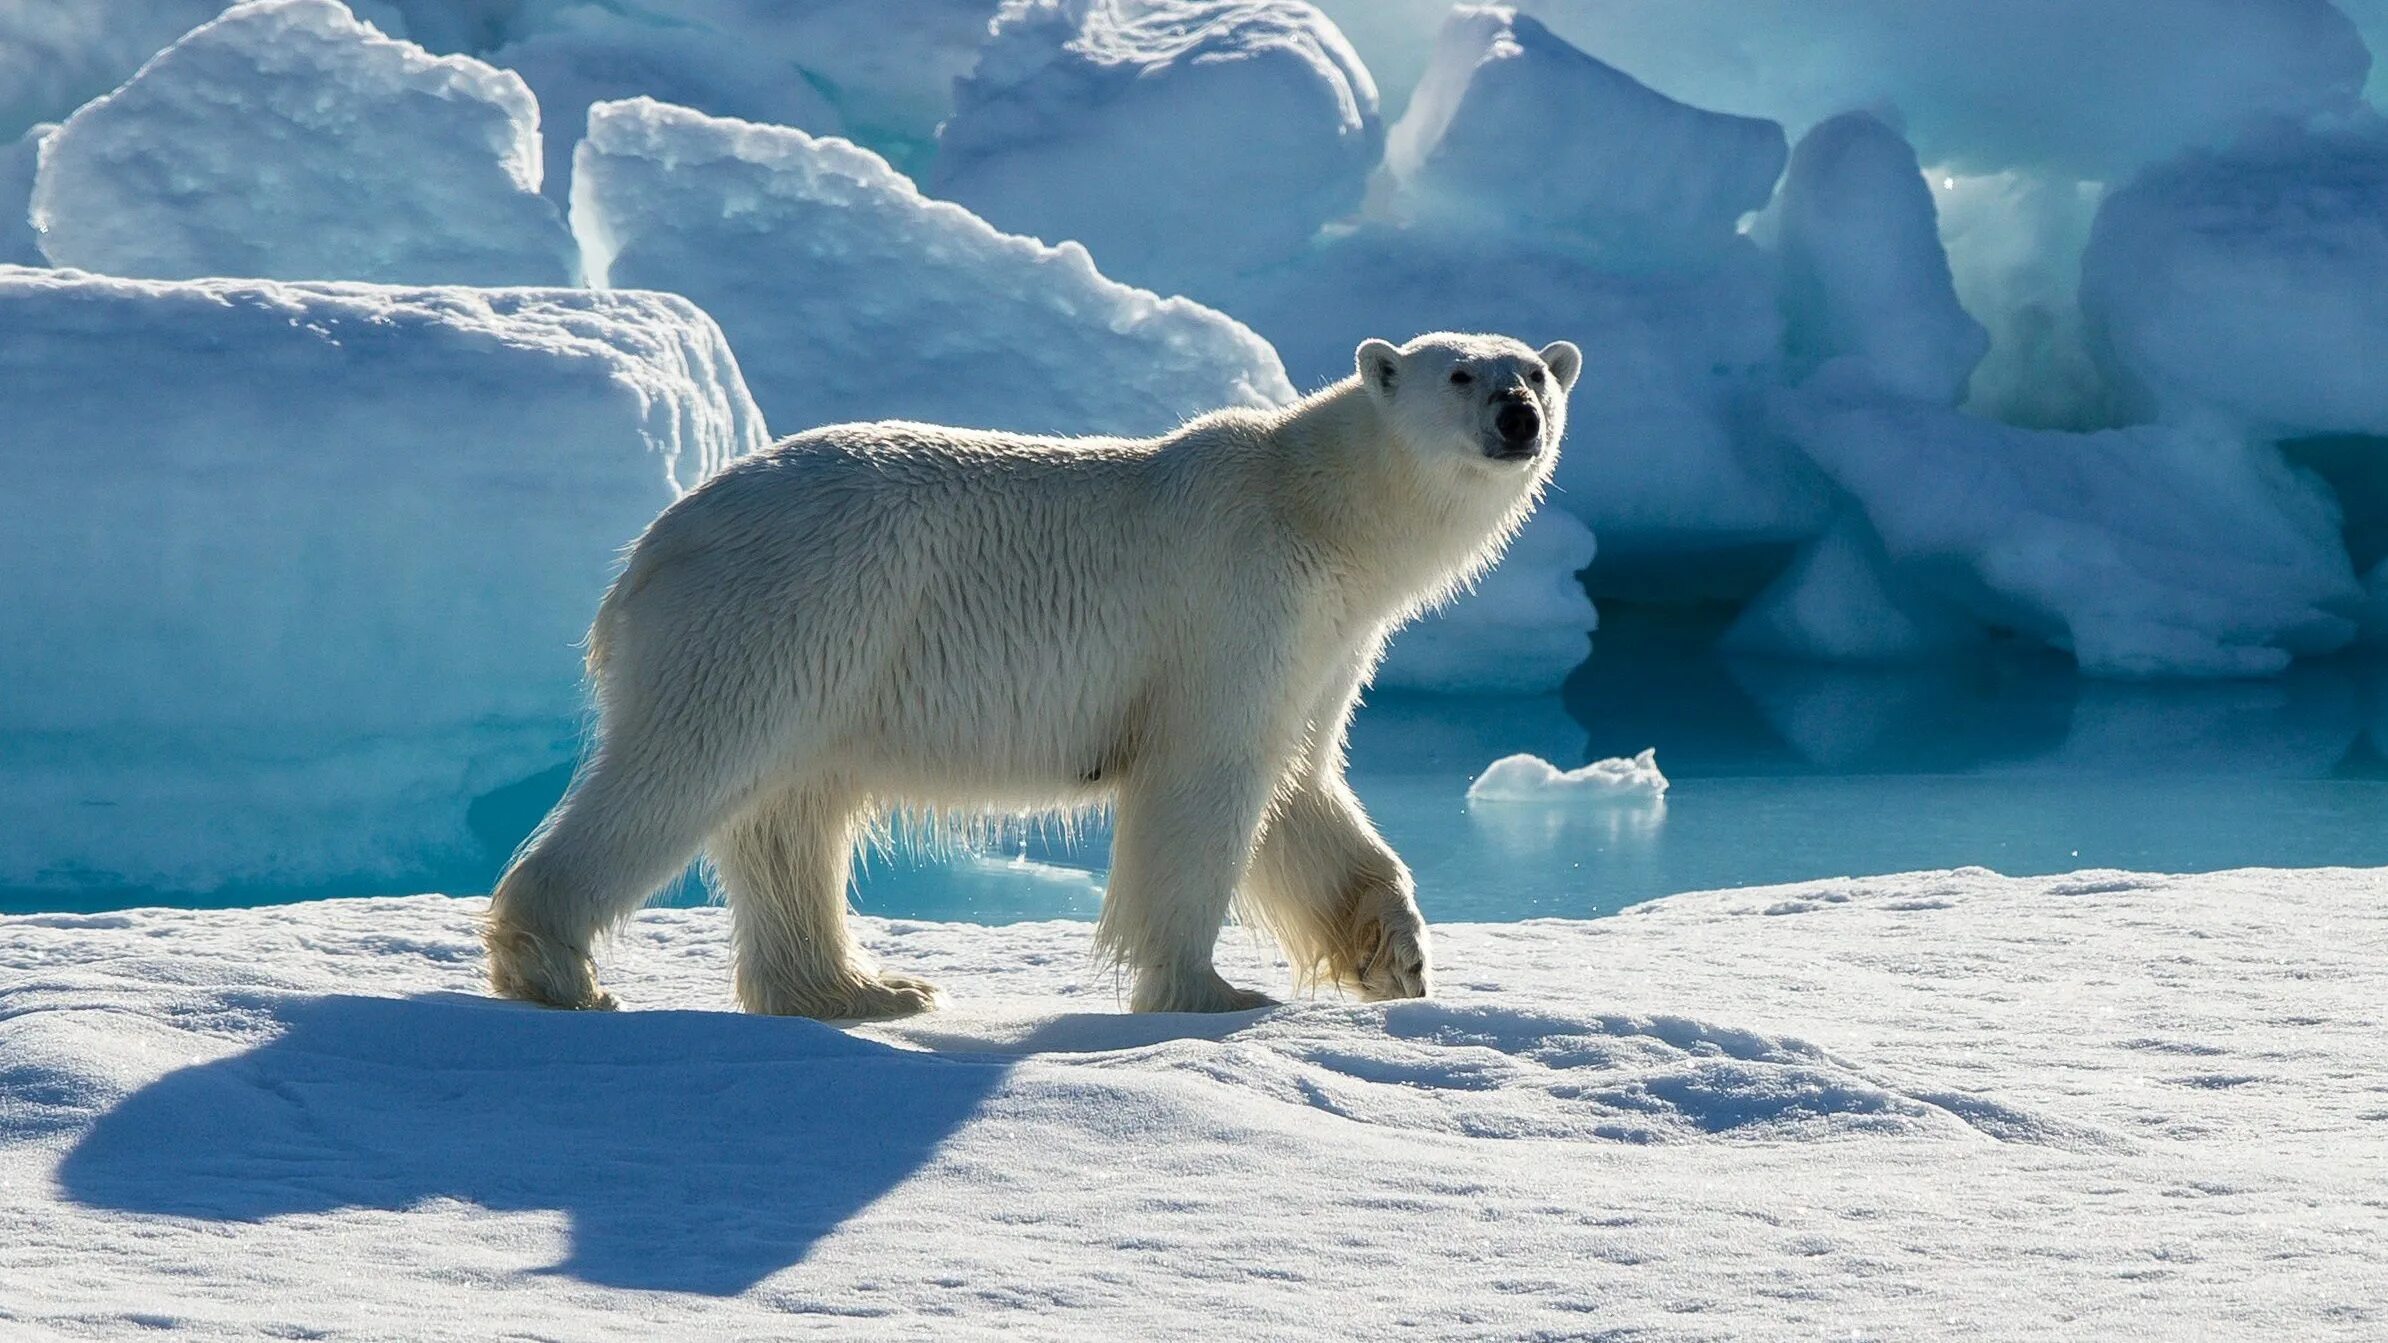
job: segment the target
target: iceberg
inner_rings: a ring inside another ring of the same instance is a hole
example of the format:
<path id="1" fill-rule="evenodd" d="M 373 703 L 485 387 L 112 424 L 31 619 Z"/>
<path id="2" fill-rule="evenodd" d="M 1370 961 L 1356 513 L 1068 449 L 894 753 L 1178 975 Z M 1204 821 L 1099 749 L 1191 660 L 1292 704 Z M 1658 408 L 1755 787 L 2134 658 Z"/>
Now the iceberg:
<path id="1" fill-rule="evenodd" d="M 63 891 L 138 888 L 164 892 L 381 890 L 486 880 L 517 838 L 482 824 L 476 801 L 573 760 L 583 717 L 579 643 L 620 548 L 680 492 L 735 455 L 764 445 L 763 427 L 717 327 L 684 299 L 656 294 L 110 279 L 75 272 L 0 269 L 0 383 L 10 390 L 0 522 L 13 578 L 0 593 L 0 625 L 27 635 L 0 643 L 0 734 L 14 754 L 0 781 L 0 886 Z"/>
<path id="2" fill-rule="evenodd" d="M 2284 669 L 2293 655 L 2331 652 L 2353 639 L 2363 594 L 2340 536 L 2338 504 L 2318 481 L 2291 468 L 2271 446 L 2164 425 L 2079 433 L 2018 428 L 1883 394 L 1869 379 L 1830 369 L 1774 400 L 1782 429 L 1858 504 L 1891 561 L 1992 628 L 2012 630 L 2071 651 L 2085 673 L 2109 677 L 2269 675 Z"/>
<path id="3" fill-rule="evenodd" d="M 1655 762 L 1655 749 L 1646 749 L 1631 757 L 1608 758 L 1564 771 L 1537 756 L 1519 753 L 1492 762 L 1471 782 L 1466 795 L 1470 805 L 1571 802 L 1654 802 L 1662 800 L 1670 784 Z"/>
<path id="4" fill-rule="evenodd" d="M 546 127 L 543 192 L 560 207 L 568 203 L 572 157 L 590 105 L 642 95 L 716 115 L 799 128 L 817 135 L 839 133 L 845 126 L 835 107 L 776 50 L 751 43 L 746 35 L 595 4 L 574 4 L 556 11 L 523 35 L 488 54 L 488 62 L 520 74 L 535 95 Z"/>
<path id="5" fill-rule="evenodd" d="M 30 220 L 30 203 L 41 144 L 56 126 L 45 122 L 28 129 L 14 144 L 0 150 L 0 264 L 42 267 L 49 263 L 40 248 L 39 237 Z"/>
<path id="6" fill-rule="evenodd" d="M 1082 247 L 1005 235 L 956 204 L 929 199 L 878 156 L 842 140 L 718 118 L 644 99 L 596 104 L 575 163 L 572 219 L 593 284 L 669 290 L 694 300 L 723 325 L 772 428 L 782 436 L 826 423 L 897 418 L 1044 433 L 1155 434 L 1214 407 L 1289 403 L 1295 394 L 1270 346 L 1233 319 L 1182 298 L 1164 298 L 1104 278 Z"/>
<path id="7" fill-rule="evenodd" d="M 1596 550 L 1593 533 L 1578 519 L 1546 502 L 1526 523 L 1498 565 L 1466 593 L 1397 633 L 1373 681 L 1376 686 L 1452 693 L 1527 694 L 1554 691 L 1590 653 L 1590 635 L 1597 626 L 1597 613 L 1578 575 L 1593 562 Z"/>
<path id="8" fill-rule="evenodd" d="M 219 15 L 227 0 L 18 0 L 0 7 L 0 136 L 13 139 L 35 124 L 62 119 L 84 103 L 122 84 L 148 59 L 182 35 Z"/>
<path id="9" fill-rule="evenodd" d="M 2359 124 L 2317 132 L 2280 128 L 2219 153 L 2192 153 L 2154 167 L 2107 197 L 2098 212 L 2083 261 L 2081 300 L 2098 355 L 2122 391 L 2124 413 L 2174 422 L 2220 423 L 2271 438 L 2326 433 L 2388 436 L 2388 214 L 2388 123 L 2367 116 Z"/>
<path id="10" fill-rule="evenodd" d="M 1792 159 L 1774 217 L 1786 326 L 1786 377 L 1801 379 L 1829 361 L 1854 360 L 1884 391 L 1910 399 L 1956 406 L 1989 345 L 1987 332 L 1960 306 L 1937 227 L 1935 204 L 1912 150 L 1898 133 L 1870 114 L 1852 113 L 1826 120 L 1803 137 Z"/>
<path id="11" fill-rule="evenodd" d="M 1719 644 L 1726 652 L 1823 662 L 1896 663 L 1926 660 L 1978 647 L 1987 635 L 1981 623 L 1913 577 L 1894 571 L 1880 541 L 1860 517 L 1845 517 L 1800 552 L 1790 567 L 1742 610 Z"/>
<path id="12" fill-rule="evenodd" d="M 747 50 L 790 66 L 825 94 L 851 132 L 877 146 L 924 149 L 955 107 L 954 86 L 971 72 L 1003 0 L 637 0 L 621 5 L 607 4 L 722 34 Z"/>
<path id="13" fill-rule="evenodd" d="M 954 114 L 942 125 L 928 186 L 1008 232 L 1085 245 L 1108 274 L 1165 292 L 1199 292 L 1203 280 L 1292 257 L 1324 224 L 1356 209 L 1384 144 L 1373 81 L 1333 23 L 1296 0 L 1015 0 L 1003 10 L 973 72 L 957 83 Z"/>
<path id="14" fill-rule="evenodd" d="M 521 78 L 460 55 L 440 58 L 360 22 L 336 0 L 258 0 L 229 9 L 152 59 L 125 85 L 80 107 L 50 136 L 33 190 L 31 212 L 45 255 L 56 265 L 136 277 L 240 276 L 427 284 L 570 284 L 577 272 L 571 239 L 555 206 L 539 195 L 541 160 L 537 107 Z"/>
<path id="15" fill-rule="evenodd" d="M 1784 130 L 1772 121 L 1710 112 L 1672 100 L 1555 37 L 1535 19 L 1501 8 L 1459 6 L 1443 25 L 1431 63 L 1388 143 L 1385 166 L 1400 189 L 1400 209 L 1418 218 L 1496 234 L 1511 230 L 1631 269 L 1649 269 L 1686 253 L 1709 252 L 1732 241 L 1740 217 L 1766 206 L 1785 161 Z"/>
<path id="16" fill-rule="evenodd" d="M 1849 109 L 1895 108 L 1924 159 L 1970 173 L 2029 167 L 2087 180 L 2113 176 L 2191 146 L 2223 143 L 2252 123 L 2352 110 L 2358 101 L 2371 61 L 2355 25 L 2327 0 L 2171 0 L 2159 5 L 2113 0 L 1843 0 L 1828 4 L 1785 4 L 1777 0 L 1709 0 L 1694 4 L 1652 4 L 1642 0 L 1526 0 L 1521 6 L 1570 42 L 1673 97 L 1722 111 L 1773 118 L 1798 131 Z"/>

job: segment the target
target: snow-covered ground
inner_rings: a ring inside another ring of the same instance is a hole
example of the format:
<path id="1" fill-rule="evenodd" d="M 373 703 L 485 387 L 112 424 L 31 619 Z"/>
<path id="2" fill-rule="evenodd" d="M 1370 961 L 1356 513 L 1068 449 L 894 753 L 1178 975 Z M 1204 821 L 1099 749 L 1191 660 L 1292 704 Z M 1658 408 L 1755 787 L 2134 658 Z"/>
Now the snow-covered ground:
<path id="1" fill-rule="evenodd" d="M 1385 1007 L 1322 1001 L 1221 1018 L 1120 1016 L 1115 985 L 1088 969 L 1086 924 L 870 924 L 869 941 L 888 962 L 942 979 L 953 1006 L 917 1023 L 857 1030 L 727 1014 L 726 923 L 713 908 L 643 913 L 610 953 L 625 1014 L 556 1015 L 478 997 L 473 902 L 435 896 L 233 912 L 152 911 L 0 920 L 0 1335 L 407 1338 L 1387 1336 L 1557 1337 L 2376 1338 L 2388 1323 L 2388 872 L 2346 870 L 2008 879 L 1975 870 L 1678 896 L 1613 919 L 1439 928 L 1440 997 Z M 1257 984 L 1272 972 L 1232 933 L 1234 970 Z"/>

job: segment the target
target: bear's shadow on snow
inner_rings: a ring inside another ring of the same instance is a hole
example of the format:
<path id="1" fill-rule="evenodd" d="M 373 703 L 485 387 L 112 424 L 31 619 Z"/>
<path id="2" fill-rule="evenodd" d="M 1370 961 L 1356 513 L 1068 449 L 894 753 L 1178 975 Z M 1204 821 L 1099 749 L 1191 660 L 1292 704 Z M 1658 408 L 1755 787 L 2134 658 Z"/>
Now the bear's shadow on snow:
<path id="1" fill-rule="evenodd" d="M 65 1195 L 90 1207 L 232 1222 L 355 1208 L 398 1210 L 443 1197 L 498 1210 L 558 1210 L 570 1218 L 570 1253 L 549 1271 L 609 1286 L 732 1295 L 805 1258 L 817 1241 L 919 1169 L 999 1085 L 1012 1059 L 903 1050 L 806 1021 L 703 1012 L 558 1013 L 453 994 L 404 999 L 337 995 L 274 1002 L 284 1032 L 252 1050 L 170 1073 L 104 1113 L 58 1169 Z"/>

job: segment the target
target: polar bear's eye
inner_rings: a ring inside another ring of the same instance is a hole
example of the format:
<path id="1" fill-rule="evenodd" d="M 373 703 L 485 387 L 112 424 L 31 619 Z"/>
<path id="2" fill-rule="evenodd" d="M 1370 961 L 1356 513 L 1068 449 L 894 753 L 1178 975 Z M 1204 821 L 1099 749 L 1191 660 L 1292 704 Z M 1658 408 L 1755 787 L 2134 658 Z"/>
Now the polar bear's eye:
<path id="1" fill-rule="evenodd" d="M 1539 387 L 1545 382 L 1545 374 L 1540 368 L 1528 370 L 1527 378 L 1530 384 Z"/>
<path id="2" fill-rule="evenodd" d="M 1454 369 L 1449 376 L 1449 380 L 1453 386 L 1466 386 L 1472 383 L 1473 377 L 1471 373 L 1464 369 Z"/>

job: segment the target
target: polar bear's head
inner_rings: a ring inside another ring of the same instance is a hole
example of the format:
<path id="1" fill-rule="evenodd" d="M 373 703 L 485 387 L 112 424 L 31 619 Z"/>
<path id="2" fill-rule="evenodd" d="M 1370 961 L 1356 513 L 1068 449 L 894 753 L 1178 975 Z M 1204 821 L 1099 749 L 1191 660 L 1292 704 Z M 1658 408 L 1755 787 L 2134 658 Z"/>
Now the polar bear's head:
<path id="1" fill-rule="evenodd" d="M 1582 354 L 1574 344 L 1559 340 L 1538 351 L 1505 336 L 1436 333 L 1420 336 L 1399 347 L 1375 338 L 1362 343 L 1355 354 L 1359 378 L 1400 442 L 1435 461 L 1469 464 L 1482 471 L 1547 471 L 1565 428 L 1567 396 L 1581 370 Z"/>

